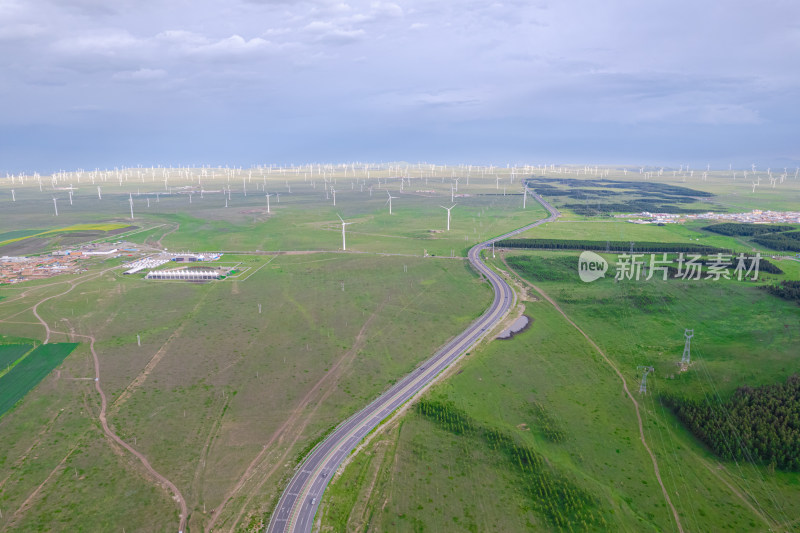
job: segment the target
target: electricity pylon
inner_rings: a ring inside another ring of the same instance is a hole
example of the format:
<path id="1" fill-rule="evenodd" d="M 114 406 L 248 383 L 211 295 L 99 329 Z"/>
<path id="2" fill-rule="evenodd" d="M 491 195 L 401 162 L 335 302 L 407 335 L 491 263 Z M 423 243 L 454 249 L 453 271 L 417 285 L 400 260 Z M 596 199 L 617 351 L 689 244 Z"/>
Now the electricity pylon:
<path id="1" fill-rule="evenodd" d="M 649 373 L 654 372 L 654 367 L 650 366 L 637 366 L 637 370 L 642 371 L 643 373 L 642 378 L 640 384 L 639 393 L 646 393 L 647 391 L 646 380 Z"/>
<path id="2" fill-rule="evenodd" d="M 685 329 L 685 345 L 682 357 L 680 364 L 682 369 L 685 370 L 690 364 L 690 353 L 691 339 L 693 336 L 693 330 Z"/>

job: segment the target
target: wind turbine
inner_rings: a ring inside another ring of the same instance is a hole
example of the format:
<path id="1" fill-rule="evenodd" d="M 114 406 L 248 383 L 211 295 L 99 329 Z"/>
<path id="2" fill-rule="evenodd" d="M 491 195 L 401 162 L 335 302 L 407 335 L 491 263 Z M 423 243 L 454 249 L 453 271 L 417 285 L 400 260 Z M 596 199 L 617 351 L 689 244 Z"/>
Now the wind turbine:
<path id="1" fill-rule="evenodd" d="M 131 220 L 134 220 L 133 205 L 132 195 L 131 197 L 129 194 L 129 203 L 131 218 Z"/>
<path id="2" fill-rule="evenodd" d="M 333 206 L 337 205 L 336 204 L 336 193 L 334 188 L 332 186 L 330 189 L 332 195 L 333 201 Z"/>
<path id="3" fill-rule="evenodd" d="M 269 199 L 272 194 L 266 194 L 267 204 L 267 214 L 270 214 L 270 201 Z"/>
<path id="4" fill-rule="evenodd" d="M 389 213 L 391 216 L 392 212 L 392 199 L 396 199 L 398 197 L 392 197 L 388 190 L 387 192 L 388 198 L 387 202 L 389 206 Z"/>
<path id="5" fill-rule="evenodd" d="M 525 184 L 523 198 L 523 209 L 526 209 L 526 202 L 528 191 L 527 184 Z"/>
<path id="6" fill-rule="evenodd" d="M 443 206 L 439 206 L 442 208 L 446 210 L 447 210 L 447 231 L 451 230 L 450 229 L 451 211 L 457 204 L 454 204 L 449 208 Z"/>
<path id="7" fill-rule="evenodd" d="M 353 223 L 348 223 L 343 220 L 340 215 L 337 214 L 337 216 L 340 220 L 342 225 L 342 234 L 343 246 L 342 244 L 343 251 L 346 251 L 346 246 L 345 229 L 346 225 L 351 224 Z"/>
<path id="8" fill-rule="evenodd" d="M 55 197 L 53 197 L 54 206 L 55 216 L 58 216 L 57 205 L 57 201 Z"/>

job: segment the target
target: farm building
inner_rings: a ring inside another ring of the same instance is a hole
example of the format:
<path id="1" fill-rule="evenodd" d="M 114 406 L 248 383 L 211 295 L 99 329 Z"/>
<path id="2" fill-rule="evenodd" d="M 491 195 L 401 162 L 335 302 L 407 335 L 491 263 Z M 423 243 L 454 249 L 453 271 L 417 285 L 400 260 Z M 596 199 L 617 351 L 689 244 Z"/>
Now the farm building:
<path id="1" fill-rule="evenodd" d="M 213 261 L 218 259 L 222 254 L 211 253 L 209 254 L 197 254 L 188 253 L 176 255 L 172 257 L 172 261 L 179 262 L 188 262 L 209 261 Z"/>
<path id="2" fill-rule="evenodd" d="M 222 274 L 219 270 L 213 269 L 192 268 L 192 269 L 155 270 L 148 273 L 144 279 L 171 280 L 196 281 L 212 280 L 220 278 Z"/>

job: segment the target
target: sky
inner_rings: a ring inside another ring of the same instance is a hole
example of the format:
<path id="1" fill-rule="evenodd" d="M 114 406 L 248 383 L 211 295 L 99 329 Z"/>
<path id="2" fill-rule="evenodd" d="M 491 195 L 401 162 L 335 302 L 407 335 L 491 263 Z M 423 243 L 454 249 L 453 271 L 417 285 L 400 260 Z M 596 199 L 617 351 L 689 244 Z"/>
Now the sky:
<path id="1" fill-rule="evenodd" d="M 0 0 L 0 169 L 2 173 L 104 168 L 119 166 L 300 164 L 310 162 L 385 161 L 486 164 L 629 164 L 758 167 L 794 167 L 800 164 L 800 3 L 796 0 L 585 0 L 537 1 L 413 0 L 407 1 L 263 0 Z"/>

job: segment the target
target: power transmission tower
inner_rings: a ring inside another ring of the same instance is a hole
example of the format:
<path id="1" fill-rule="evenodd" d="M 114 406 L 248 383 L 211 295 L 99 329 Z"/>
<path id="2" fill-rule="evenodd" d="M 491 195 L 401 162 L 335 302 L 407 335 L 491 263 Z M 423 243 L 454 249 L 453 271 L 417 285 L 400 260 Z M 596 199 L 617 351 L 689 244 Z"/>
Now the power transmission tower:
<path id="1" fill-rule="evenodd" d="M 654 367 L 650 366 L 637 366 L 637 370 L 638 370 L 643 372 L 642 377 L 640 384 L 639 391 L 641 393 L 646 393 L 647 391 L 646 381 L 649 373 L 654 372 Z"/>
<path id="2" fill-rule="evenodd" d="M 685 345 L 682 357 L 680 364 L 682 371 L 685 371 L 691 363 L 690 358 L 690 352 L 691 340 L 693 336 L 693 330 L 685 329 Z"/>

